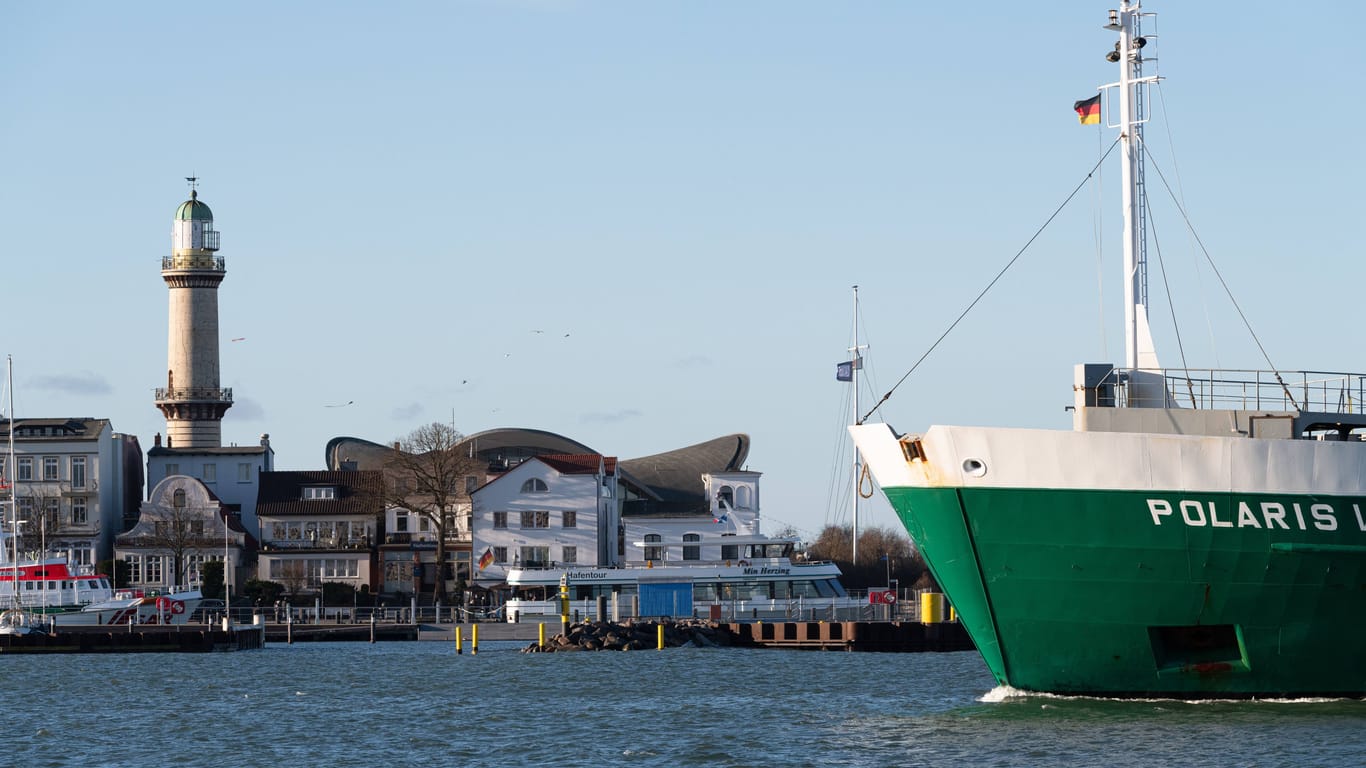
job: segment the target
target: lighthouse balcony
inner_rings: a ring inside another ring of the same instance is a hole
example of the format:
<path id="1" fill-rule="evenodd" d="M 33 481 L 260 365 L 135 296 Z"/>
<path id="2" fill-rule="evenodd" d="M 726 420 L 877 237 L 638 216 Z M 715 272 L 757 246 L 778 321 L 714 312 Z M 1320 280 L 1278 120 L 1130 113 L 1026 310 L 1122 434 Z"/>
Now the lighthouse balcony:
<path id="1" fill-rule="evenodd" d="M 156 388 L 155 393 L 155 399 L 156 403 L 183 402 L 232 403 L 232 388 Z"/>
<path id="2" fill-rule="evenodd" d="M 162 271 L 189 270 L 211 270 L 221 272 L 225 271 L 225 257 L 206 253 L 189 252 L 162 257 Z"/>

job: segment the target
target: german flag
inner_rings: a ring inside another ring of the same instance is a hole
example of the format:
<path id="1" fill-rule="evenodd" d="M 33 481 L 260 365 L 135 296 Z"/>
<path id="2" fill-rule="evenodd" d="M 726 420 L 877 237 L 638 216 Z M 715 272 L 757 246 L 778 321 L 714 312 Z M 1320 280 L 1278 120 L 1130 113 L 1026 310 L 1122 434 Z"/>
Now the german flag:
<path id="1" fill-rule="evenodd" d="M 486 552 L 479 558 L 478 565 L 479 570 L 484 570 L 487 566 L 493 562 L 494 558 L 490 548 L 486 548 Z"/>
<path id="2" fill-rule="evenodd" d="M 1074 108 L 1079 118 L 1081 124 L 1086 125 L 1099 124 L 1101 115 L 1100 94 L 1087 99 L 1074 102 Z"/>

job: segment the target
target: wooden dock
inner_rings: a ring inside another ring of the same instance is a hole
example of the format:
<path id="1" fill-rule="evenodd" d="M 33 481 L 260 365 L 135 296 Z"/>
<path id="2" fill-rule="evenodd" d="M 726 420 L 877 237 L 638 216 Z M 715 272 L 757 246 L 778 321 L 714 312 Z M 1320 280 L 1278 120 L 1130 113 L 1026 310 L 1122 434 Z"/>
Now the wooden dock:
<path id="1" fill-rule="evenodd" d="M 730 623 L 727 628 L 742 642 L 759 647 L 829 650 L 888 652 L 943 652 L 976 650 L 961 623 L 953 622 L 926 623 L 914 622 L 873 622 L 845 621 L 841 622 L 772 622 Z"/>
<path id="2" fill-rule="evenodd" d="M 113 628 L 106 626 L 75 627 L 63 628 L 53 634 L 0 635 L 0 654 L 136 653 L 141 652 L 220 652 L 262 648 L 266 639 L 261 625 L 241 625 L 227 630 L 200 625 L 180 626 L 135 626 L 131 628 Z"/>

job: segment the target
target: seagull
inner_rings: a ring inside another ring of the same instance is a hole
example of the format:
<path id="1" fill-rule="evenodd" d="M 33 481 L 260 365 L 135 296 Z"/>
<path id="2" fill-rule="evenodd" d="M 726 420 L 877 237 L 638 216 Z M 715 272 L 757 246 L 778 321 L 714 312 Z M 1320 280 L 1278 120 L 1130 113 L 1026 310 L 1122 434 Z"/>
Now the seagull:
<path id="1" fill-rule="evenodd" d="M 237 337 L 231 339 L 231 343 L 232 342 L 246 341 L 246 337 Z"/>
<path id="2" fill-rule="evenodd" d="M 537 334 L 543 334 L 545 330 L 535 329 L 534 329 L 530 332 Z"/>
<path id="3" fill-rule="evenodd" d="M 343 407 L 351 405 L 355 401 L 347 401 L 347 403 L 341 404 L 329 405 L 325 405 L 325 407 L 332 408 Z"/>

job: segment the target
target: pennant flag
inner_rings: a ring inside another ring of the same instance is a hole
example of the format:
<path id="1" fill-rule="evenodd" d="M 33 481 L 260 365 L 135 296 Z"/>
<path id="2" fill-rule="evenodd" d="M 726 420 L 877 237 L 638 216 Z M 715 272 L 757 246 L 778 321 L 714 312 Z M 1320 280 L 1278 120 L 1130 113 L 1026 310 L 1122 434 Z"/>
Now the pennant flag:
<path id="1" fill-rule="evenodd" d="M 487 566 L 493 562 L 494 558 L 490 548 L 486 548 L 486 550 L 479 559 L 478 564 L 479 570 L 484 570 Z"/>
<path id="2" fill-rule="evenodd" d="M 1097 95 L 1089 99 L 1074 102 L 1074 108 L 1079 118 L 1081 124 L 1086 125 L 1099 124 L 1101 115 L 1101 104 L 1100 106 L 1101 94 Z"/>

